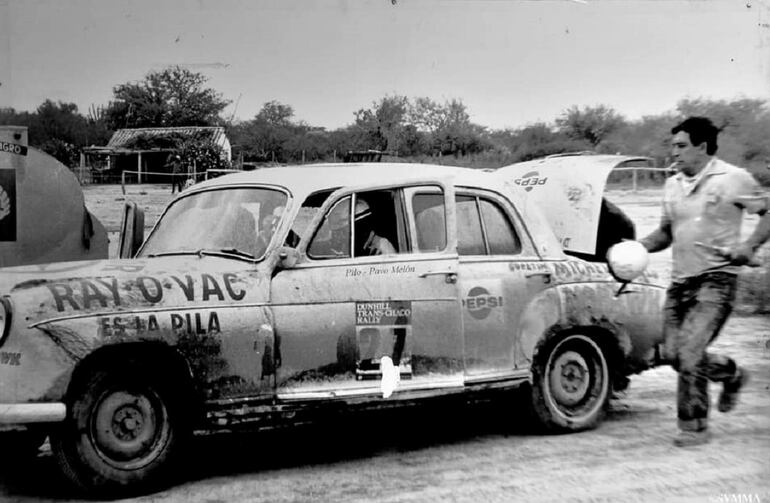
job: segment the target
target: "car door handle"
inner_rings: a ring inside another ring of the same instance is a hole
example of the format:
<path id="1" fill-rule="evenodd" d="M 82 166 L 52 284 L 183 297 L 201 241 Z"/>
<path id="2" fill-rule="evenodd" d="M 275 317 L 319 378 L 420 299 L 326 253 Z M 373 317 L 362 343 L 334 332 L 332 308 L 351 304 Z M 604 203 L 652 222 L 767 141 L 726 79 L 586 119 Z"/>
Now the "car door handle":
<path id="1" fill-rule="evenodd" d="M 449 270 L 441 270 L 439 271 L 427 271 L 419 274 L 419 278 L 425 278 L 432 275 L 446 275 L 446 283 L 456 283 L 457 279 L 457 275 L 455 271 Z"/>
<path id="2" fill-rule="evenodd" d="M 543 278 L 543 282 L 547 284 L 551 282 L 552 278 L 552 273 L 550 272 L 535 272 L 531 273 L 525 274 L 525 278 L 529 279 L 530 278 L 538 276 L 542 276 Z"/>

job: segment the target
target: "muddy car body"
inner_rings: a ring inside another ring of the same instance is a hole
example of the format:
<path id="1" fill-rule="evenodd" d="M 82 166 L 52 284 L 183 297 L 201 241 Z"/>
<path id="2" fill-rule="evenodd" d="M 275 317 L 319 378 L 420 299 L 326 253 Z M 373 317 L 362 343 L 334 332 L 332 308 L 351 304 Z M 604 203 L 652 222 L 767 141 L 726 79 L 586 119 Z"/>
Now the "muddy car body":
<path id="1" fill-rule="evenodd" d="M 65 474 L 80 486 L 97 491 L 142 487 L 160 480 L 189 432 L 268 426 L 309 419 L 326 407 L 375 408 L 409 403 L 429 397 L 512 389 L 530 383 L 534 412 L 547 427 L 578 431 L 598 424 L 611 391 L 631 374 L 653 366 L 660 337 L 662 289 L 644 275 L 622 289 L 603 265 L 567 256 L 537 207 L 492 172 L 409 164 L 350 164 L 274 168 L 225 176 L 194 186 L 172 202 L 144 241 L 139 230 L 124 238 L 126 259 L 9 268 L 1 271 L 3 313 L 0 370 L 0 419 L 7 426 L 50 435 L 52 448 Z M 373 254 L 372 242 L 389 240 L 386 254 Z"/>

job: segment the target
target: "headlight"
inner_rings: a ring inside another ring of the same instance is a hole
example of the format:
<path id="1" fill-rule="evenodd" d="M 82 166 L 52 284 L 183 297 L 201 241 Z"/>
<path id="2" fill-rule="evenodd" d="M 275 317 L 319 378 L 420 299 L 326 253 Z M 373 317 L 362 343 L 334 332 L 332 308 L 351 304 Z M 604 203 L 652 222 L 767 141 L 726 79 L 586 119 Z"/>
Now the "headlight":
<path id="1" fill-rule="evenodd" d="M 7 338 L 10 331 L 12 319 L 12 311 L 10 302 L 7 297 L 0 297 L 0 346 L 2 346 Z"/>

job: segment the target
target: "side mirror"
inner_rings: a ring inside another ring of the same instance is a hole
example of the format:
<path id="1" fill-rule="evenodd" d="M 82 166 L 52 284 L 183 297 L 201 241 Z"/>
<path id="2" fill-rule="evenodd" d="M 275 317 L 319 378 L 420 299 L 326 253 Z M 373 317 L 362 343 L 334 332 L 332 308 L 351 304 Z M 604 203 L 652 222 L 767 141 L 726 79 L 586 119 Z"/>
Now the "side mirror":
<path id="1" fill-rule="evenodd" d="M 278 251 L 279 262 L 278 263 L 279 267 L 283 269 L 290 269 L 294 268 L 299 259 L 299 252 L 294 248 L 283 246 Z"/>
<path id="2" fill-rule="evenodd" d="M 135 202 L 129 201 L 125 203 L 121 228 L 119 246 L 119 258 L 133 258 L 143 242 L 144 234 L 144 212 Z"/>

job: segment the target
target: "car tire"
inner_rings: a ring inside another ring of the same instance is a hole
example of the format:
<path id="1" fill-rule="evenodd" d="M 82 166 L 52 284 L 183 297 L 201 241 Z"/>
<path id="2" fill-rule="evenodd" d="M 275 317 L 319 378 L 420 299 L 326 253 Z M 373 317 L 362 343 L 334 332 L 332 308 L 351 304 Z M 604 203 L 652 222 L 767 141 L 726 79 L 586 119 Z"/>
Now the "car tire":
<path id="1" fill-rule="evenodd" d="M 610 371 L 604 351 L 594 339 L 582 334 L 572 334 L 559 338 L 547 345 L 544 351 L 540 351 L 533 368 L 532 398 L 535 415 L 538 422 L 548 430 L 563 431 L 579 431 L 596 427 L 604 416 L 610 393 Z"/>
<path id="2" fill-rule="evenodd" d="M 67 418 L 51 436 L 52 451 L 65 476 L 79 488 L 89 493 L 102 496 L 123 496 L 148 490 L 165 481 L 189 431 L 185 421 L 186 416 L 180 390 L 174 389 L 173 380 L 168 376 L 161 377 L 142 366 L 132 365 L 109 370 L 99 369 L 91 372 L 72 393 L 68 405 Z"/>

